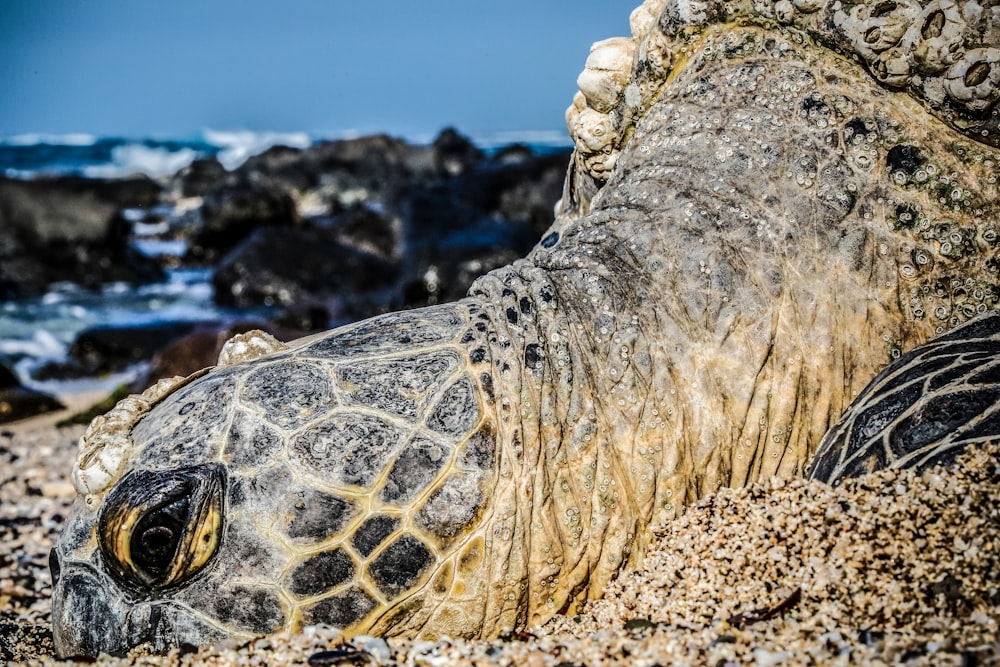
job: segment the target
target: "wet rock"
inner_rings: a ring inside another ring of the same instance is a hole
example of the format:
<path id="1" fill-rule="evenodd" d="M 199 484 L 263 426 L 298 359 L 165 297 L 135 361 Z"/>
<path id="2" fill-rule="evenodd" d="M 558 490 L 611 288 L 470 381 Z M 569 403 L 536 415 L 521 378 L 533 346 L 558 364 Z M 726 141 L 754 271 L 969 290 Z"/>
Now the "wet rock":
<path id="1" fill-rule="evenodd" d="M 508 152 L 448 180 L 415 188 L 410 193 L 404 206 L 405 237 L 407 277 L 400 307 L 415 307 L 462 298 L 473 280 L 487 271 L 500 267 L 524 255 L 551 224 L 554 218 L 553 208 L 561 193 L 562 182 L 569 159 L 569 152 L 538 157 L 526 149 L 520 153 Z"/>
<path id="2" fill-rule="evenodd" d="M 209 157 L 196 160 L 178 172 L 171 181 L 171 187 L 182 197 L 205 197 L 221 187 L 229 177 L 229 173 L 215 157 Z"/>
<path id="3" fill-rule="evenodd" d="M 402 254 L 400 221 L 396 218 L 384 215 L 366 206 L 354 206 L 341 213 L 321 221 L 319 225 L 329 228 L 336 239 L 344 245 L 377 255 L 388 260 L 399 258 Z"/>
<path id="4" fill-rule="evenodd" d="M 36 416 L 54 411 L 64 409 L 63 404 L 50 395 L 22 386 L 15 374 L 4 366 L 0 365 L 0 423 L 5 423 Z"/>
<path id="5" fill-rule="evenodd" d="M 191 253 L 200 259 L 210 260 L 225 253 L 251 234 L 257 228 L 262 226 L 287 227 L 295 225 L 298 220 L 295 203 L 290 194 L 281 184 L 264 178 L 247 178 L 229 182 L 207 195 L 201 208 L 201 226 L 192 239 Z"/>
<path id="6" fill-rule="evenodd" d="M 140 178 L 120 182 L 94 181 L 94 189 L 87 189 L 85 179 L 74 178 L 27 181 L 0 178 L 0 298 L 8 299 L 43 294 L 53 282 L 68 281 L 91 289 L 110 282 L 148 283 L 164 280 L 164 273 L 152 262 L 129 246 L 128 225 L 118 213 L 119 207 L 147 202 L 152 193 Z"/>
<path id="7" fill-rule="evenodd" d="M 453 129 L 445 129 L 430 146 L 414 145 L 386 135 L 376 135 L 358 138 L 320 142 L 306 149 L 275 147 L 249 159 L 234 173 L 241 178 L 266 178 L 289 191 L 301 193 L 310 192 L 334 212 L 358 202 L 376 201 L 391 211 L 396 210 L 407 189 L 419 183 L 441 180 L 464 172 L 483 159 L 483 154 L 466 138 Z"/>
<path id="8" fill-rule="evenodd" d="M 69 347 L 67 362 L 49 362 L 32 373 L 37 380 L 58 380 L 105 375 L 122 371 L 137 363 L 150 360 L 156 352 L 163 348 L 170 342 L 191 332 L 197 325 L 191 322 L 174 322 L 146 325 L 94 328 L 83 330 Z"/>
<path id="9" fill-rule="evenodd" d="M 353 319 L 353 304 L 385 300 L 383 293 L 394 286 L 400 275 L 398 265 L 379 256 L 347 245 L 338 240 L 336 231 L 320 228 L 288 228 L 261 227 L 223 259 L 213 274 L 216 302 L 228 306 L 243 307 L 268 305 L 301 307 L 330 299 L 335 300 L 333 316 Z"/>
<path id="10" fill-rule="evenodd" d="M 482 161 L 485 156 L 482 151 L 475 147 L 469 140 L 454 129 L 449 127 L 442 131 L 435 140 L 432 145 L 435 165 L 440 172 L 453 176 L 465 171 Z"/>

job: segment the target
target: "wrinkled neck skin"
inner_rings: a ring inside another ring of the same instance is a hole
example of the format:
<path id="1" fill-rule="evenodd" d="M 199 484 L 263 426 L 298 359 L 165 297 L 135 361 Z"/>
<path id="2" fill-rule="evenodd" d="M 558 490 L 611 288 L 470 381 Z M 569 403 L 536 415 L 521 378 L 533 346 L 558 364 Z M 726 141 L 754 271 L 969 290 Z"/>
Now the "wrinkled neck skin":
<path id="1" fill-rule="evenodd" d="M 526 259 L 481 278 L 470 291 L 497 326 L 492 344 L 501 448 L 500 482 L 508 498 L 496 498 L 494 562 L 505 560 L 502 627 L 536 623 L 598 595 L 620 567 L 640 557 L 652 524 L 673 518 L 685 505 L 721 487 L 802 474 L 823 434 L 867 382 L 896 355 L 997 303 L 997 286 L 968 276 L 992 276 L 997 215 L 997 151 L 959 136 L 909 97 L 882 89 L 858 66 L 792 31 L 732 25 L 707 28 L 637 125 L 610 178 L 589 202 L 567 198 L 552 231 Z"/>

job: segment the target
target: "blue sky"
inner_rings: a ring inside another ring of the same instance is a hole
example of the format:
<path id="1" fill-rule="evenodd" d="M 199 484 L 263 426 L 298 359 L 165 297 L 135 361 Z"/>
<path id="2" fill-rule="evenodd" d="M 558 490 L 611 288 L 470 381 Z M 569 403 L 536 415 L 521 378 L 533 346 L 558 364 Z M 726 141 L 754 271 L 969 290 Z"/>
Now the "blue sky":
<path id="1" fill-rule="evenodd" d="M 32 133 L 77 133 L 132 137 L 155 135 L 185 137 L 207 128 L 265 131 L 304 131 L 319 135 L 382 131 L 411 136 L 432 133 L 449 124 L 466 133 L 564 129 L 563 118 L 592 41 L 628 33 L 628 14 L 640 0 L 368 1 L 307 0 L 1 0 L 0 5 L 0 135 Z"/>

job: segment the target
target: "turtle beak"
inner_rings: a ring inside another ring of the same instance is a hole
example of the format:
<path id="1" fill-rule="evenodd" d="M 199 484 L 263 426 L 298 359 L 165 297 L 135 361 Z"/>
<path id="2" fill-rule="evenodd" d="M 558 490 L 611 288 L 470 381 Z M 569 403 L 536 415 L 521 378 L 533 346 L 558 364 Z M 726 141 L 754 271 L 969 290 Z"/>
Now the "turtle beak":
<path id="1" fill-rule="evenodd" d="M 49 559 L 53 577 L 52 612 L 54 642 L 57 655 L 64 659 L 85 657 L 94 659 L 102 653 L 117 656 L 123 656 L 127 651 L 124 634 L 126 611 L 124 600 L 108 595 L 114 587 L 90 567 L 82 563 L 74 563 L 71 568 L 61 571 L 58 555 L 54 549 Z"/>

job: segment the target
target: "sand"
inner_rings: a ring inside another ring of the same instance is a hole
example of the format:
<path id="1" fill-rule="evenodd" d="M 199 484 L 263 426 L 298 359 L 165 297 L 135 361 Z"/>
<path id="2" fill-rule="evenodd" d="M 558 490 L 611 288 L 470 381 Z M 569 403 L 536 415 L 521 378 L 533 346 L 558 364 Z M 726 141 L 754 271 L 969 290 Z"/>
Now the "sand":
<path id="1" fill-rule="evenodd" d="M 642 569 L 622 575 L 601 599 L 573 618 L 558 617 L 545 626 L 491 642 L 438 641 L 420 642 L 356 638 L 346 645 L 338 630 L 317 626 L 295 636 L 280 634 L 246 643 L 226 643 L 194 652 L 100 660 L 101 665 L 320 665 L 351 664 L 587 666 L 606 665 L 845 665 L 849 664 L 1000 665 L 1000 443 L 968 455 L 957 468 L 923 473 L 885 471 L 833 488 L 818 483 L 773 481 L 745 489 L 725 490 L 698 503 L 681 518 L 659 529 Z M 49 624 L 50 597 L 47 557 L 75 492 L 66 478 L 82 428 L 56 429 L 37 419 L 13 429 L 0 426 L 0 659 L 15 664 L 70 664 L 54 659 Z"/>

